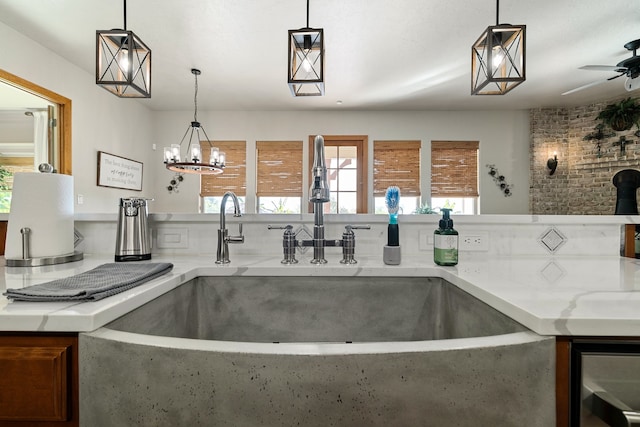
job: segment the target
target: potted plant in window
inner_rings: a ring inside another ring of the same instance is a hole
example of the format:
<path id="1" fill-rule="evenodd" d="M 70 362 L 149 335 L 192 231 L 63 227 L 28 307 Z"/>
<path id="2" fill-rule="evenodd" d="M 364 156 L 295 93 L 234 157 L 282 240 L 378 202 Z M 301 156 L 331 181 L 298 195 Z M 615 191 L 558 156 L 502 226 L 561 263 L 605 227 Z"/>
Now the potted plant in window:
<path id="1" fill-rule="evenodd" d="M 598 114 L 597 119 L 601 121 L 616 131 L 620 131 L 629 130 L 634 124 L 638 127 L 638 122 L 640 118 L 640 107 L 636 102 L 636 100 L 629 97 L 616 103 L 608 105 Z"/>
<path id="2" fill-rule="evenodd" d="M 414 214 L 437 214 L 438 212 L 425 203 L 419 207 L 414 211 Z"/>
<path id="3" fill-rule="evenodd" d="M 8 180 L 13 174 L 8 170 L 4 166 L 0 165 L 0 212 L 9 212 L 11 199 L 11 189 L 9 185 Z"/>

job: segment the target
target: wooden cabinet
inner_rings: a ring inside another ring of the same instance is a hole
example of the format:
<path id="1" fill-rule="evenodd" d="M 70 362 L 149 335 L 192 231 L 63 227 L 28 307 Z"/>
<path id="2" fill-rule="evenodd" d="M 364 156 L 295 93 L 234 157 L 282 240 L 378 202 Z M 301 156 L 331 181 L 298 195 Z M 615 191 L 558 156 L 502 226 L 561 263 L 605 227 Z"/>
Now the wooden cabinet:
<path id="1" fill-rule="evenodd" d="M 52 333 L 48 334 L 30 333 L 0 333 L 0 426 L 79 426 L 78 393 L 78 334 Z"/>
<path id="2" fill-rule="evenodd" d="M 0 255 L 5 255 L 6 238 L 8 223 L 7 221 L 0 221 Z"/>
<path id="3" fill-rule="evenodd" d="M 568 427 L 570 424 L 570 361 L 571 337 L 557 337 L 556 340 L 556 427 Z"/>

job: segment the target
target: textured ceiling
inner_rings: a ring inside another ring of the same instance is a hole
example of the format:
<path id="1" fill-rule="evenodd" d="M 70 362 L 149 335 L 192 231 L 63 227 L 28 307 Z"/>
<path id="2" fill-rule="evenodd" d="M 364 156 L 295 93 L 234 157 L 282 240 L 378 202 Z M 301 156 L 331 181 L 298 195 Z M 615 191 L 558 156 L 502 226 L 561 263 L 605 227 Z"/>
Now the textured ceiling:
<path id="1" fill-rule="evenodd" d="M 224 110 L 446 110 L 513 109 L 574 105 L 624 94 L 624 77 L 607 82 L 614 72 L 578 70 L 580 66 L 591 64 L 614 65 L 632 54 L 623 47 L 626 42 L 640 38 L 640 1 L 636 0 L 503 0 L 500 5 L 500 23 L 523 24 L 527 26 L 527 80 L 505 96 L 470 96 L 471 45 L 488 26 L 496 24 L 496 3 L 489 0 L 310 0 L 310 27 L 324 28 L 326 40 L 326 95 L 322 97 L 293 98 L 287 84 L 287 30 L 306 26 L 306 2 L 302 0 L 128 0 L 127 24 L 152 50 L 152 99 L 138 100 L 157 110 L 180 110 L 193 108 L 194 77 L 189 70 L 194 67 L 203 70 L 199 80 L 198 108 Z M 123 27 L 123 2 L 114 0 L 0 0 L 0 20 L 94 75 L 95 31 Z M 603 83 L 566 96 L 560 93 L 595 81 Z"/>

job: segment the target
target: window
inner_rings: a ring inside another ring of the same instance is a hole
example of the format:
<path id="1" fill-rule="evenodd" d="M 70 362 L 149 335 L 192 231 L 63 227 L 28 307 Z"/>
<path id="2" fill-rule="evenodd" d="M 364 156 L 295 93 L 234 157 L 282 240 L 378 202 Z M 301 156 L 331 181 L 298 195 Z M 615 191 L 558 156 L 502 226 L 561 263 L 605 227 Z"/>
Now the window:
<path id="1" fill-rule="evenodd" d="M 366 213 L 367 209 L 367 136 L 324 136 L 325 146 L 325 161 L 327 168 L 327 177 L 330 189 L 330 203 L 324 204 L 324 213 Z M 313 144 L 314 135 L 309 138 L 309 176 L 311 177 L 314 153 Z M 309 211 L 313 212 L 313 205 L 309 203 Z"/>
<path id="2" fill-rule="evenodd" d="M 34 172 L 34 161 L 33 157 L 0 157 L 0 212 L 8 213 L 10 209 L 14 176 L 18 172 Z"/>
<path id="3" fill-rule="evenodd" d="M 245 211 L 244 205 L 246 193 L 246 141 L 212 141 L 212 145 L 218 147 L 221 151 L 226 153 L 226 166 L 223 173 L 218 175 L 200 175 L 200 196 L 202 199 L 202 204 L 201 211 L 205 213 L 219 213 L 220 209 L 220 203 L 225 192 L 232 191 L 236 194 L 241 204 L 242 211 Z M 204 164 L 208 162 L 210 153 L 209 147 L 209 143 L 200 141 L 201 149 Z"/>
<path id="4" fill-rule="evenodd" d="M 373 176 L 374 182 L 373 186 L 375 202 L 375 214 L 388 213 L 384 200 L 387 187 L 392 186 L 398 186 L 400 190 L 400 203 L 401 213 L 408 214 L 413 213 L 420 206 L 420 155 L 421 141 L 374 141 L 374 167 Z"/>
<path id="5" fill-rule="evenodd" d="M 455 214 L 473 214 L 477 213 L 478 187 L 478 159 L 479 141 L 432 141 L 431 146 L 431 207 L 435 209 L 442 208 L 450 208 Z"/>
<path id="6" fill-rule="evenodd" d="M 302 141 L 256 141 L 256 148 L 256 190 L 258 213 L 301 213 L 302 201 L 302 152 L 303 146 Z"/>

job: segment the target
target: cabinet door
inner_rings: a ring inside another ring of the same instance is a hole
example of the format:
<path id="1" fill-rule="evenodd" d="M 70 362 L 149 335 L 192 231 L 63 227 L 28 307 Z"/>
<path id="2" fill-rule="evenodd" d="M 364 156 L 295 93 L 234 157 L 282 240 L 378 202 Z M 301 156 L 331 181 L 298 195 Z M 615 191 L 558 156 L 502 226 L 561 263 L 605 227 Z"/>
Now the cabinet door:
<path id="1" fill-rule="evenodd" d="M 77 360 L 77 336 L 48 336 L 36 335 L 4 336 L 0 337 L 0 425 L 18 425 L 22 422 L 29 423 L 39 423 L 33 425 L 53 425 L 77 422 Z"/>

